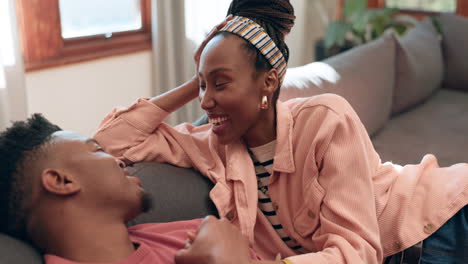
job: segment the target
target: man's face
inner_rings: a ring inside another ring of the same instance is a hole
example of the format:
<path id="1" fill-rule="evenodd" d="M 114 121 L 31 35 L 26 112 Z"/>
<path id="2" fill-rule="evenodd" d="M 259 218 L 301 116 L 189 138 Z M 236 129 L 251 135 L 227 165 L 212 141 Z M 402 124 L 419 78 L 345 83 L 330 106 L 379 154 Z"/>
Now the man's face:
<path id="1" fill-rule="evenodd" d="M 141 186 L 141 181 L 137 178 L 130 175 L 123 162 L 104 152 L 103 150 L 95 140 L 83 136 L 78 133 L 65 131 L 57 131 L 52 136 L 52 141 L 54 145 L 53 155 L 61 166 L 64 172 L 72 176 L 80 184 L 80 191 L 75 195 L 78 200 L 78 206 L 86 206 L 99 211 L 101 210 L 107 214 L 114 214 L 126 221 L 130 220 L 142 212 L 148 210 L 147 196 Z"/>

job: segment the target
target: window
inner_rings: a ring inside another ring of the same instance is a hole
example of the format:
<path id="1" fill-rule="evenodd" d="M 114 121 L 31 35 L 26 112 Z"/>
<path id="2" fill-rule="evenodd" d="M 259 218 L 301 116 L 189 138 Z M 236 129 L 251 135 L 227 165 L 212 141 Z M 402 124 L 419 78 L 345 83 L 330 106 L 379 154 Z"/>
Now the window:
<path id="1" fill-rule="evenodd" d="M 442 13 L 454 13 L 458 15 L 464 16 L 468 16 L 468 1 L 464 0 L 368 0 L 369 7 L 377 8 L 388 7 L 395 7 L 400 9 L 404 13 L 410 14 L 415 16 L 419 18 L 426 16 L 427 14 Z"/>
<path id="2" fill-rule="evenodd" d="M 62 38 L 66 39 L 89 36 L 95 35 L 110 34 L 114 32 L 120 32 L 136 30 L 140 30 L 142 26 L 140 1 L 136 0 L 113 0 L 111 7 L 108 0 L 82 0 L 78 1 L 68 0 L 59 0 L 59 8 L 61 24 Z"/>
<path id="3" fill-rule="evenodd" d="M 457 0 L 423 0 L 387 0 L 385 4 L 387 7 L 391 7 L 403 9 L 414 10 L 418 10 L 438 12 L 445 12 L 454 13 L 456 12 L 457 4 Z"/>
<path id="4" fill-rule="evenodd" d="M 151 13 L 150 0 L 67 0 L 43 0 L 39 1 L 17 0 L 17 13 L 23 57 L 26 71 L 31 71 L 61 65 L 89 60 L 103 57 L 128 53 L 147 49 L 151 49 Z"/>

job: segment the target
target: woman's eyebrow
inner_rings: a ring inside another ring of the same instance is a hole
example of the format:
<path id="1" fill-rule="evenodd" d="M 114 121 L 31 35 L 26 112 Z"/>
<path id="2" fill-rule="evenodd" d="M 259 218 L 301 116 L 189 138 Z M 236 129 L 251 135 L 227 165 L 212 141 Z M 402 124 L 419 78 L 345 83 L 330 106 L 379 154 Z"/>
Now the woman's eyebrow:
<path id="1" fill-rule="evenodd" d="M 232 72 L 233 70 L 229 68 L 221 67 L 217 68 L 216 68 L 208 72 L 208 75 L 210 75 L 220 72 Z M 200 76 L 202 76 L 202 73 L 200 72 L 197 74 Z"/>

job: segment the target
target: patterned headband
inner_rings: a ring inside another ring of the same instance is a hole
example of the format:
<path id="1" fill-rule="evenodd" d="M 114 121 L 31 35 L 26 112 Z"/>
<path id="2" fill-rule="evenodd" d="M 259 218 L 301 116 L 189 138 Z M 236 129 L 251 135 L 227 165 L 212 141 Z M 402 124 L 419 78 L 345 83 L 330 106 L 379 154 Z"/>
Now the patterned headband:
<path id="1" fill-rule="evenodd" d="M 286 72 L 287 64 L 284 56 L 278 48 L 275 43 L 260 25 L 253 21 L 247 18 L 239 16 L 235 16 L 232 20 L 228 21 L 228 22 L 220 31 L 230 32 L 239 36 L 245 39 L 255 46 L 264 56 L 268 61 L 273 68 L 277 69 L 280 81 L 282 81 Z"/>

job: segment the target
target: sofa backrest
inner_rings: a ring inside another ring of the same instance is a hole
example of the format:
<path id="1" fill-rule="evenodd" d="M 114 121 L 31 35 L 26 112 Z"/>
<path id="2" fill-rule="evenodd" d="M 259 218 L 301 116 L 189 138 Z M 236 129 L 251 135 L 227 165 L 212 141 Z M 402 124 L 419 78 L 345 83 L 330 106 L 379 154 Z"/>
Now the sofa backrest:
<path id="1" fill-rule="evenodd" d="M 392 100 L 395 77 L 395 60 L 396 38 L 393 33 L 389 33 L 374 41 L 360 46 L 321 62 L 314 62 L 304 66 L 288 69 L 280 94 L 280 100 L 286 100 L 298 97 L 308 97 L 325 93 L 333 93 L 344 97 L 351 104 L 365 126 L 369 134 L 373 134 L 384 126 L 391 114 Z"/>
<path id="2" fill-rule="evenodd" d="M 442 44 L 445 66 L 444 83 L 444 87 L 454 89 L 468 91 L 468 53 L 467 49 L 468 45 L 468 18 L 458 16 L 449 14 L 444 14 L 440 16 L 440 20 L 443 37 L 443 44 Z"/>
<path id="3" fill-rule="evenodd" d="M 280 94 L 280 100 L 286 100 L 298 97 L 308 97 L 326 93 L 334 93 L 344 97 L 353 107 L 368 131 L 369 135 L 373 135 L 386 124 L 389 118 L 421 103 L 432 95 L 441 85 L 444 74 L 444 59 L 442 53 L 441 37 L 430 19 L 425 19 L 401 38 L 390 32 L 372 42 L 357 47 L 320 62 L 315 62 L 299 67 L 288 69 Z M 464 69 L 465 74 L 458 74 L 455 78 L 468 78 L 467 65 Z M 468 58 L 452 63 L 456 65 L 461 63 L 468 64 Z M 465 35 L 464 39 L 468 39 L 468 31 Z M 464 30 L 468 30 L 466 26 Z"/>

